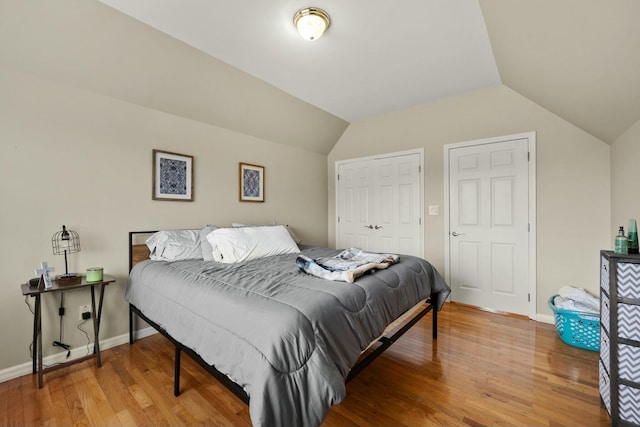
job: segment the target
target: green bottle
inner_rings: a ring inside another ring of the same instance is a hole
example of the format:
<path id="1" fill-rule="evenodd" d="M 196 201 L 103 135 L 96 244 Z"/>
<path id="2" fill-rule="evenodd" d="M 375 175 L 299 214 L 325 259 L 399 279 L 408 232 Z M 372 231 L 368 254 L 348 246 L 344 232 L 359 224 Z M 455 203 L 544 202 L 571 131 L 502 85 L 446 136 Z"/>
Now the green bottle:
<path id="1" fill-rule="evenodd" d="M 627 254 L 628 252 L 628 244 L 629 240 L 628 239 L 624 234 L 624 230 L 623 226 L 620 226 L 618 235 L 617 235 L 615 239 L 615 243 L 614 252 L 616 253 L 623 254 Z"/>
<path id="2" fill-rule="evenodd" d="M 638 240 L 637 225 L 635 219 L 629 219 L 628 238 L 628 254 L 638 254 L 639 252 Z"/>

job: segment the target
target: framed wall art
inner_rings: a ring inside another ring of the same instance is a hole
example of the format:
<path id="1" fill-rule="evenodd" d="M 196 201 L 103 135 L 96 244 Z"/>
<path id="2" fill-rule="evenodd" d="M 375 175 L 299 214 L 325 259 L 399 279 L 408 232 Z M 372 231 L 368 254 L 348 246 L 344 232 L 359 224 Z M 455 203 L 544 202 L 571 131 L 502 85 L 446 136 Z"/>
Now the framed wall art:
<path id="1" fill-rule="evenodd" d="M 179 154 L 153 149 L 153 187 L 152 200 L 180 201 L 193 201 L 193 191 L 194 187 L 193 180 L 193 156 Z"/>
<path id="2" fill-rule="evenodd" d="M 264 202 L 264 190 L 265 178 L 264 174 L 265 168 L 262 166 L 244 163 L 239 163 L 239 200 L 245 202 Z"/>

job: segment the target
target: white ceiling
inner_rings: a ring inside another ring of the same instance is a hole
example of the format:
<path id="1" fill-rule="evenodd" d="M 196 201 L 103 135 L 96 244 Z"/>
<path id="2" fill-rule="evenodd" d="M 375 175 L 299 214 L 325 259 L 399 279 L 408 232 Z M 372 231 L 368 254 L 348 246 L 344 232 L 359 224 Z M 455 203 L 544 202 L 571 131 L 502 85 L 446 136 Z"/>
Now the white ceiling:
<path id="1" fill-rule="evenodd" d="M 100 0 L 106 4 L 281 89 L 290 94 L 349 122 L 481 88 L 501 84 L 478 1 L 465 0 L 404 0 L 401 7 L 391 6 L 389 0 L 320 0 L 315 2 L 247 0 Z M 323 37 L 313 42 L 305 41 L 297 35 L 292 20 L 296 11 L 307 6 L 321 7 L 329 13 L 332 24 Z"/>
<path id="2" fill-rule="evenodd" d="M 503 83 L 568 121 L 610 144 L 640 118 L 640 24 L 640 0 L 410 0 L 321 0 L 309 2 L 294 0 L 99 0 L 104 3 L 338 117 L 350 122 Z M 304 41 L 296 34 L 292 21 L 295 11 L 308 6 L 322 7 L 331 15 L 331 26 L 322 38 L 313 42 Z"/>

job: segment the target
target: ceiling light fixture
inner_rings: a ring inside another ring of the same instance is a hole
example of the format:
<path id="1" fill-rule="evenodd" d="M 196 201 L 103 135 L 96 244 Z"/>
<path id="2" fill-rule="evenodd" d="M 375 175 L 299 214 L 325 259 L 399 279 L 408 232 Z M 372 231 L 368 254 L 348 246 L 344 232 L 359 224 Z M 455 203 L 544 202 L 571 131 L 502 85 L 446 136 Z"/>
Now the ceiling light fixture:
<path id="1" fill-rule="evenodd" d="M 314 7 L 310 7 L 299 10 L 294 16 L 293 22 L 300 36 L 307 40 L 312 41 L 321 37 L 325 30 L 329 28 L 330 24 L 330 19 L 328 14 L 322 9 Z"/>

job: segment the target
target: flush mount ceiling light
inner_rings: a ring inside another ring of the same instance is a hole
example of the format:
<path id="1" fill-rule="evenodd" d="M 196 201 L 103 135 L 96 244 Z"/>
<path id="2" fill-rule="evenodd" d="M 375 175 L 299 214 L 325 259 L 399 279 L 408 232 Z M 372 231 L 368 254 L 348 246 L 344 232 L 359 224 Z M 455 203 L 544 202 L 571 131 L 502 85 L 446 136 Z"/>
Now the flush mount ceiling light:
<path id="1" fill-rule="evenodd" d="M 309 7 L 300 10 L 295 14 L 293 19 L 294 25 L 297 29 L 300 36 L 307 40 L 312 41 L 321 37 L 324 32 L 330 25 L 330 19 L 328 14 L 322 9 L 314 7 Z"/>

